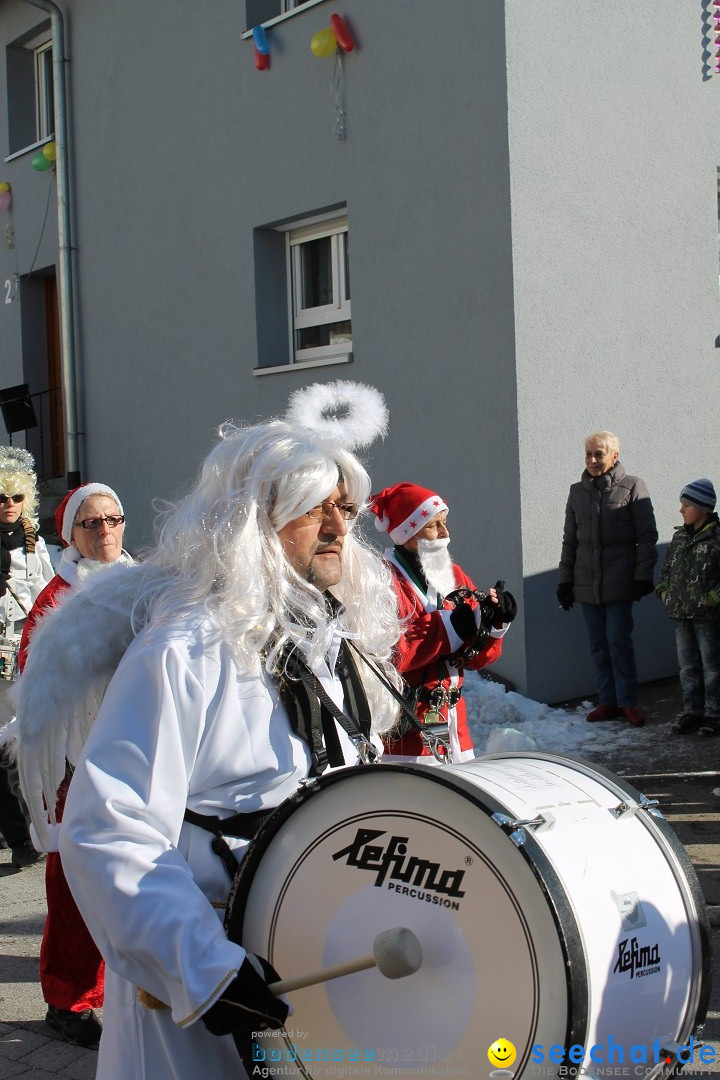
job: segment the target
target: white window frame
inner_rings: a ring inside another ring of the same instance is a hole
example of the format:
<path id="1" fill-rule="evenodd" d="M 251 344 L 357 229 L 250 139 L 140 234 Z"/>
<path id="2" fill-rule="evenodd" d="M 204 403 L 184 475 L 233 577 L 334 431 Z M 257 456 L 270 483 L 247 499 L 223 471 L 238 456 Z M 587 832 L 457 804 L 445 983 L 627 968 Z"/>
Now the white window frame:
<path id="1" fill-rule="evenodd" d="M 352 341 L 337 342 L 311 348 L 296 348 L 296 332 L 305 328 L 339 322 L 351 321 L 351 301 L 347 293 L 346 266 L 346 246 L 348 234 L 348 222 L 347 215 L 320 223 L 307 224 L 288 231 L 286 237 L 289 325 L 290 337 L 290 364 L 302 363 L 307 361 L 349 359 L 352 354 Z M 331 242 L 331 269 L 334 303 L 309 308 L 302 308 L 301 250 L 304 243 L 330 236 Z"/>
<path id="2" fill-rule="evenodd" d="M 283 0 L 282 4 L 283 10 L 280 14 L 260 24 L 267 28 L 271 27 L 305 10 L 313 7 L 321 3 L 326 3 L 326 0 L 298 0 L 293 7 L 288 6 L 289 0 Z M 252 27 L 241 34 L 241 39 L 246 40 L 252 38 Z"/>
<path id="3" fill-rule="evenodd" d="M 46 57 L 47 52 L 52 52 L 53 44 L 52 38 L 48 38 L 40 44 L 34 46 L 35 89 L 36 103 L 36 123 L 37 141 L 41 142 L 51 137 L 54 133 L 54 115 L 49 108 L 53 86 L 52 81 L 53 77 L 51 64 L 49 72 Z"/>

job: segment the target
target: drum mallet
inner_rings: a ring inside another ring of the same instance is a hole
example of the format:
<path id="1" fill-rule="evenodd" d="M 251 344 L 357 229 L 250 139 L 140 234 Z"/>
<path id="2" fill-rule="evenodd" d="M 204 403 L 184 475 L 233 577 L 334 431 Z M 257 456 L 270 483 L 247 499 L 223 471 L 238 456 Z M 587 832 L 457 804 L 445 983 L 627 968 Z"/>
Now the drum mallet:
<path id="1" fill-rule="evenodd" d="M 419 940 L 409 928 L 397 927 L 381 932 L 374 938 L 372 955 L 351 960 L 304 975 L 277 981 L 269 984 L 268 988 L 276 997 L 296 990 L 374 967 L 387 979 L 399 979 L 417 972 L 422 965 L 422 950 Z"/>

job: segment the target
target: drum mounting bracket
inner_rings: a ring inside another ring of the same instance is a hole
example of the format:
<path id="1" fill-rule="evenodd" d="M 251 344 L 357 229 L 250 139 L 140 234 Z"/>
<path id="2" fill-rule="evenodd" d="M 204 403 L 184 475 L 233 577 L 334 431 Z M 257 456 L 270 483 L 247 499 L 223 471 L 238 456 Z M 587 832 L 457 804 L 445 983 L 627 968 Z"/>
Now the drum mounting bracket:
<path id="1" fill-rule="evenodd" d="M 531 819 L 514 819 L 497 811 L 491 818 L 506 832 L 517 846 L 521 846 L 525 841 L 525 833 L 521 830 L 530 830 L 534 832 L 545 831 L 551 829 L 555 822 L 555 817 L 550 813 L 541 813 Z"/>
<path id="2" fill-rule="evenodd" d="M 610 811 L 617 819 L 634 816 L 638 811 L 645 811 L 654 817 L 663 817 L 662 812 L 657 808 L 659 804 L 658 800 L 648 800 L 645 796 L 641 796 L 639 802 L 631 801 L 622 801 L 616 807 L 610 808 Z"/>

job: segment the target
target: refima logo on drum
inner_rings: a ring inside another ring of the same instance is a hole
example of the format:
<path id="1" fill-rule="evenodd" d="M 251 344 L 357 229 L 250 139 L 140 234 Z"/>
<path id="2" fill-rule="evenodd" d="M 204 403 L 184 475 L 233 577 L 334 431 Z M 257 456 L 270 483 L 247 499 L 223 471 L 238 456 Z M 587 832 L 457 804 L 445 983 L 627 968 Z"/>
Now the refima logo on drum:
<path id="1" fill-rule="evenodd" d="M 344 858 L 347 866 L 373 871 L 376 875 L 373 884 L 415 898 L 457 910 L 459 906 L 457 900 L 465 897 L 465 892 L 460 888 L 466 871 L 459 869 L 445 869 L 438 863 L 408 853 L 409 837 L 392 835 L 383 843 L 375 843 L 379 838 L 388 836 L 384 830 L 375 830 L 362 827 L 358 828 L 352 844 L 332 854 L 333 862 Z"/>

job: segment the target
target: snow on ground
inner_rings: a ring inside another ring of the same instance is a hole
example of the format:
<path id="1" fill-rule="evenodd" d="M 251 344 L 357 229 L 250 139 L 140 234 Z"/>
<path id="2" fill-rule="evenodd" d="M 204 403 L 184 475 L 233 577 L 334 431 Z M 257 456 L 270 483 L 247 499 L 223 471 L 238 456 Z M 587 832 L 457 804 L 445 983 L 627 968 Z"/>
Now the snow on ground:
<path id="1" fill-rule="evenodd" d="M 625 744 L 632 746 L 637 743 L 637 729 L 621 721 L 588 723 L 584 717 L 595 706 L 588 700 L 570 711 L 533 701 L 505 688 L 503 684 L 484 679 L 479 673 L 466 671 L 463 693 L 466 703 L 470 732 L 478 755 L 498 752 L 534 750 L 575 754 L 593 759 L 602 757 L 604 750 L 616 751 Z"/>

